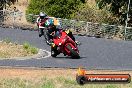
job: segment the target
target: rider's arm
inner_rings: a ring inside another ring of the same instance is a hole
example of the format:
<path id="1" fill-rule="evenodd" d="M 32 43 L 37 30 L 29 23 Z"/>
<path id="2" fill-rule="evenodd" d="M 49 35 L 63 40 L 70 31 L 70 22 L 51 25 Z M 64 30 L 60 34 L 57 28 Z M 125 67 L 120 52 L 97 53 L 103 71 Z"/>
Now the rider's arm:
<path id="1" fill-rule="evenodd" d="M 47 19 L 48 21 L 48 18 L 46 18 L 42 20 L 41 23 L 41 25 L 42 23 L 45 28 L 45 23 Z"/>
<path id="2" fill-rule="evenodd" d="M 37 23 L 40 21 L 40 17 L 39 16 L 36 20 L 36 24 Z"/>

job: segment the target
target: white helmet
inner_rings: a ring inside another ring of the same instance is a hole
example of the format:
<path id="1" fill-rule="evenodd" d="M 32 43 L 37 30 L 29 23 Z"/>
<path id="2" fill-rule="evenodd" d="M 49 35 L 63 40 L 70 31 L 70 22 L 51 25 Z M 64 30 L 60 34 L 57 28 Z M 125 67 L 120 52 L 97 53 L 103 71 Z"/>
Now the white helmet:
<path id="1" fill-rule="evenodd" d="M 41 19 L 43 19 L 48 16 L 44 13 L 42 12 L 41 11 L 39 15 Z"/>

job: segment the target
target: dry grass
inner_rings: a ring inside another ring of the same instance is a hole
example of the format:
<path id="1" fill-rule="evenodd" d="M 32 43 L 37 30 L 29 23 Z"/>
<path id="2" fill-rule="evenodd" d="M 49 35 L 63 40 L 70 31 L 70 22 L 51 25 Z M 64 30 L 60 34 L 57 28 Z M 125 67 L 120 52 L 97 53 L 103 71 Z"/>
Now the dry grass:
<path id="1" fill-rule="evenodd" d="M 30 52 L 27 52 L 23 47 L 23 45 L 14 44 L 12 43 L 0 42 L 0 58 L 6 58 L 19 57 L 30 56 L 34 55 Z"/>
<path id="2" fill-rule="evenodd" d="M 48 69 L 44 68 L 46 69 L 36 69 L 32 68 L 24 69 L 25 68 L 17 69 L 18 68 L 14 69 L 16 68 L 8 69 L 9 68 L 5 69 L 1 68 L 0 71 L 1 75 L 0 73 L 0 78 L 16 78 L 18 77 L 22 79 L 34 80 L 39 79 L 43 77 L 53 78 L 60 77 L 60 76 L 63 77 L 68 78 L 72 78 L 74 79 L 77 73 L 78 69 L 58 69 L 60 68 L 56 69 L 58 68 L 54 69 L 55 68 Z M 132 75 L 132 71 L 120 71 L 104 70 L 89 70 L 87 71 L 86 72 L 86 73 L 91 74 L 128 74 Z"/>
<path id="3" fill-rule="evenodd" d="M 38 80 L 44 77 L 53 78 L 60 77 L 58 76 L 66 77 L 70 77 L 74 78 L 76 73 L 76 70 L 72 70 L 68 69 L 67 70 L 63 69 L 65 70 L 53 69 L 48 69 L 50 70 L 45 69 L 41 70 L 43 69 L 39 70 L 36 69 L 37 70 L 33 69 L 0 69 L 0 74 L 1 72 L 0 77 L 1 78 L 17 78 L 31 80 Z"/>

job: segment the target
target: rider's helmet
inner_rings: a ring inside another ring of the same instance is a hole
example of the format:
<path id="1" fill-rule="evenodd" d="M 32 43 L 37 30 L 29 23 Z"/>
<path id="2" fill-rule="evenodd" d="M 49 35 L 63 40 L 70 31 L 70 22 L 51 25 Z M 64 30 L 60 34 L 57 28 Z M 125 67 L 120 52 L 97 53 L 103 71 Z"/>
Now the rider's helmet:
<path id="1" fill-rule="evenodd" d="M 48 16 L 45 14 L 46 13 L 40 12 L 39 17 L 40 15 L 40 19 L 43 19 Z"/>
<path id="2" fill-rule="evenodd" d="M 54 20 L 51 18 L 50 18 L 46 20 L 45 25 L 47 27 L 55 25 L 54 24 Z"/>
<path id="3" fill-rule="evenodd" d="M 49 33 L 53 33 L 51 32 L 56 31 L 56 26 L 54 24 L 54 20 L 52 18 L 48 18 L 50 19 L 46 20 L 45 25 L 48 29 Z"/>

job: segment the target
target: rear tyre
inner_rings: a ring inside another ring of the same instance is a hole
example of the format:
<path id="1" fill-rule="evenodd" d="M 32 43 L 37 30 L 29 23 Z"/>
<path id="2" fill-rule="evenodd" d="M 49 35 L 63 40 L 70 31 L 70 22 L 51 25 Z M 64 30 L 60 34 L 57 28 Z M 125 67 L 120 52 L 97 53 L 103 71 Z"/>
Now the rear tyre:
<path id="1" fill-rule="evenodd" d="M 80 58 L 79 54 L 75 51 L 74 51 L 70 45 L 67 45 L 67 47 L 71 53 L 71 58 L 75 59 L 79 59 Z"/>

